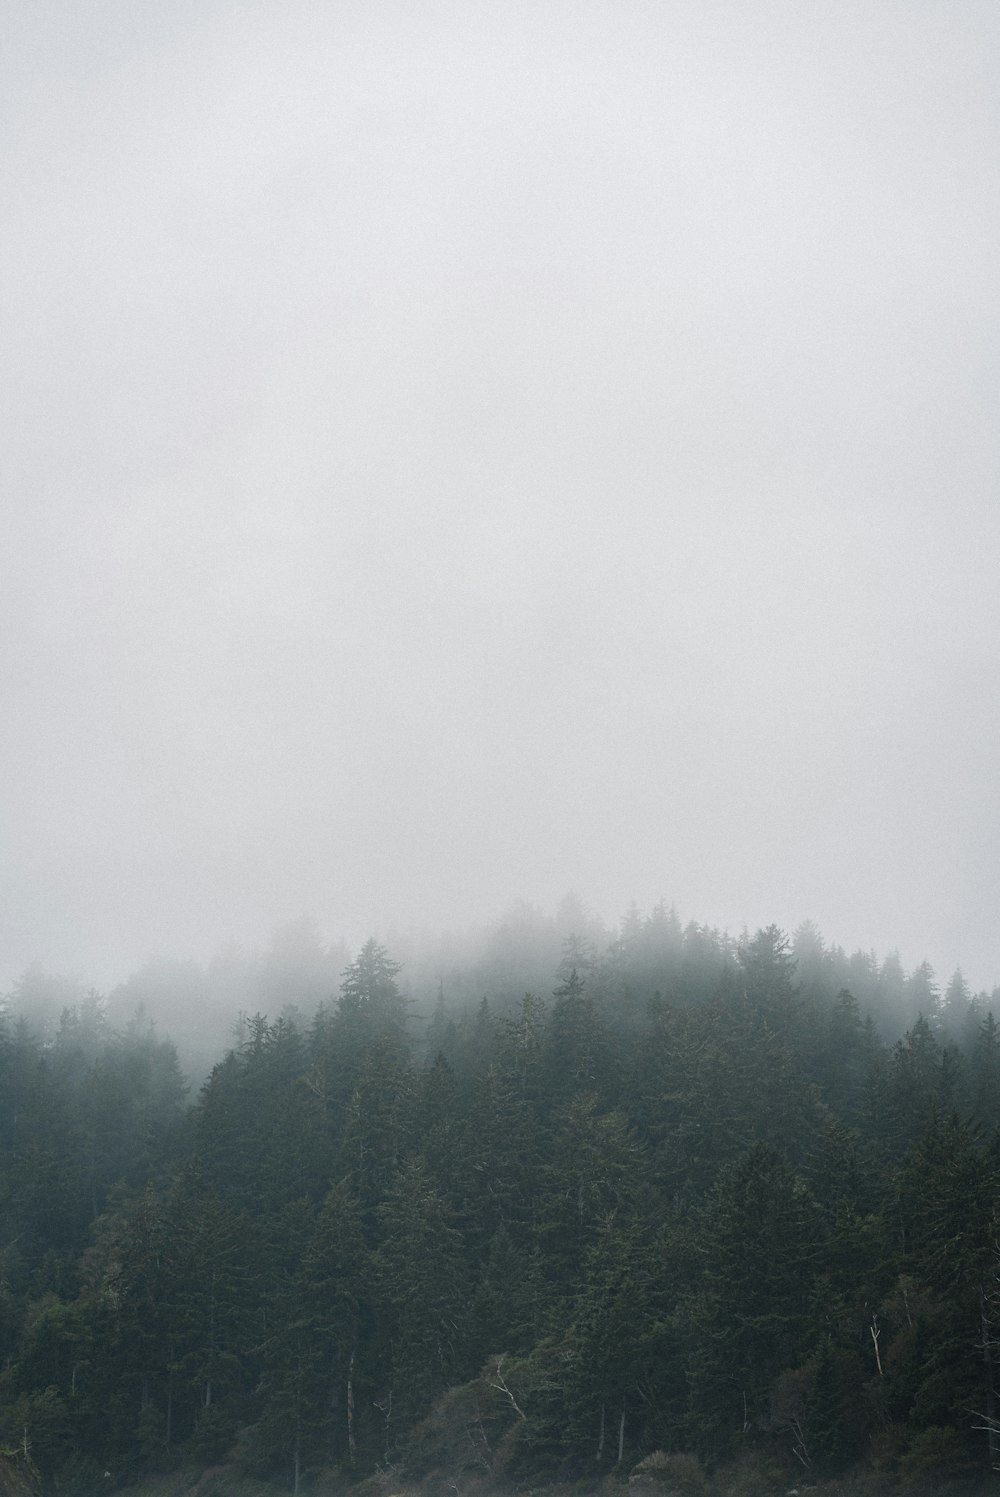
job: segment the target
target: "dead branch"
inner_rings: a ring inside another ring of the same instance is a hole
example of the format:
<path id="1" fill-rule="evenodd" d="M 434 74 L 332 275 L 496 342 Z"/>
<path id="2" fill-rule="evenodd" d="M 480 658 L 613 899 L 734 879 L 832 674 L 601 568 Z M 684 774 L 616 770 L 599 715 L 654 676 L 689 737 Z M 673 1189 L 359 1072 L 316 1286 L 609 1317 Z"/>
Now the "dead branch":
<path id="1" fill-rule="evenodd" d="M 496 1370 L 496 1381 L 490 1381 L 489 1386 L 500 1392 L 507 1397 L 519 1418 L 525 1420 L 526 1416 L 518 1404 L 502 1375 L 502 1366 L 505 1356 L 498 1356 Z"/>

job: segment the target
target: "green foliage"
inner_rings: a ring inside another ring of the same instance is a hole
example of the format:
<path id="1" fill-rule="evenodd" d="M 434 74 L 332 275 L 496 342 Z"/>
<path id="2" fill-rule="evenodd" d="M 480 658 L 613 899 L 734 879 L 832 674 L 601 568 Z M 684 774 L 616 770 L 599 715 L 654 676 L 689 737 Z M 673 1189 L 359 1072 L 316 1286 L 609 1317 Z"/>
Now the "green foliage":
<path id="1" fill-rule="evenodd" d="M 695 1454 L 688 1452 L 669 1453 L 656 1449 L 636 1465 L 630 1488 L 649 1497 L 660 1497 L 668 1492 L 673 1497 L 706 1497 L 710 1490 L 708 1478 L 701 1462 Z"/>
<path id="2" fill-rule="evenodd" d="M 377 1213 L 383 1238 L 372 1260 L 376 1308 L 382 1320 L 382 1336 L 391 1349 L 387 1374 L 396 1419 L 404 1429 L 425 1413 L 435 1398 L 451 1383 L 460 1380 L 465 1367 L 469 1289 L 460 1233 L 453 1226 L 450 1211 L 433 1184 L 429 1170 L 421 1157 L 415 1157 L 402 1168 Z"/>
<path id="3" fill-rule="evenodd" d="M 701 1288 L 689 1299 L 686 1309 L 688 1333 L 694 1342 L 691 1373 L 692 1409 L 698 1428 L 712 1430 L 715 1443 L 727 1444 L 738 1432 L 766 1427 L 769 1387 L 783 1370 L 796 1366 L 810 1340 L 812 1287 L 824 1256 L 824 1223 L 815 1199 L 776 1149 L 756 1143 L 738 1162 L 722 1171 L 717 1188 L 706 1207 L 702 1224 L 702 1252 L 706 1263 Z"/>
<path id="4" fill-rule="evenodd" d="M 969 1444 L 953 1426 L 930 1425 L 915 1432 L 905 1452 L 899 1460 L 899 1471 L 904 1480 L 911 1483 L 930 1481 L 937 1483 L 950 1478 L 969 1476 L 978 1468 L 979 1464 Z"/>
<path id="5" fill-rule="evenodd" d="M 803 1420 L 808 1457 L 814 1469 L 822 1475 L 838 1475 L 857 1459 L 863 1426 L 863 1409 L 858 1396 L 863 1374 L 857 1355 L 837 1349 L 831 1338 L 825 1338 L 812 1369 L 803 1409 Z"/>
<path id="6" fill-rule="evenodd" d="M 56 1387 L 48 1386 L 43 1389 L 22 1394 L 4 1410 L 0 1427 L 0 1438 L 7 1449 L 20 1452 L 25 1462 L 30 1461 L 45 1478 L 50 1479 L 65 1460 L 71 1450 L 72 1424 L 65 1402 Z"/>
<path id="7" fill-rule="evenodd" d="M 956 974 L 940 1003 L 932 971 L 832 949 L 807 925 L 790 942 L 774 925 L 736 943 L 661 906 L 646 917 L 634 911 L 604 952 L 586 924 L 560 932 L 524 910 L 500 932 L 481 975 L 491 997 L 452 1012 L 440 985 L 426 1041 L 417 1034 L 395 960 L 374 940 L 346 967 L 338 1001 L 304 1020 L 285 1006 L 301 1000 L 301 962 L 272 951 L 261 983 L 281 1016 L 252 1015 L 187 1112 L 176 1054 L 140 1012 L 116 1033 L 101 1000 L 76 993 L 40 1038 L 0 1020 L 0 1432 L 64 1489 L 222 1459 L 294 1490 L 380 1473 L 386 1493 L 401 1470 L 448 1489 L 497 1483 L 633 1481 L 635 1493 L 684 1492 L 755 1490 L 843 1475 L 877 1451 L 881 1471 L 930 1483 L 985 1471 L 991 1458 L 981 1415 L 996 1406 L 992 1367 L 1000 1320 L 997 1200 L 1000 1195 L 1000 1045 L 991 1010 Z M 307 931 L 290 935 L 292 955 L 304 944 L 315 985 L 328 980 L 330 961 Z"/>

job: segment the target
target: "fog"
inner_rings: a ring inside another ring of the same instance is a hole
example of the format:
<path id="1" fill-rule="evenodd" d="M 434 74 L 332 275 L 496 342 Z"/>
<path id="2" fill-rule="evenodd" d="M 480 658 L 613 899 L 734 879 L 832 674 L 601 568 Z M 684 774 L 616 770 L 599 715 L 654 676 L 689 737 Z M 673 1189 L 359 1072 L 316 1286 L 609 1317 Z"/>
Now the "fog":
<path id="1" fill-rule="evenodd" d="M 975 987 L 999 982 L 997 565 L 1000 15 L 994 4 L 643 3 L 361 4 L 37 0 L 8 10 L 0 67 L 4 220 L 2 390 L 0 989 L 36 960 L 108 988 L 157 952 L 204 962 L 224 945 L 264 946 L 272 929 L 308 913 L 329 941 L 485 924 L 522 899 L 552 910 L 570 888 L 606 921 L 664 897 L 686 918 L 729 929 L 815 920 L 829 940 L 964 970 Z"/>

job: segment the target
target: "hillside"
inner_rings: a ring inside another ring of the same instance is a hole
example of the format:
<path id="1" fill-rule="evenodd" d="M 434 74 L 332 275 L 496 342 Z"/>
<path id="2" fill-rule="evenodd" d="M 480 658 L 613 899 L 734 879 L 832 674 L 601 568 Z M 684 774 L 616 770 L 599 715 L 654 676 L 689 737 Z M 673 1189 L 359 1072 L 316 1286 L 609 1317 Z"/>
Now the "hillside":
<path id="1" fill-rule="evenodd" d="M 423 1023 L 406 997 L 398 964 L 373 940 L 346 966 L 337 996 L 308 1015 L 253 1016 L 189 1106 L 173 1049 L 145 1017 L 113 1032 L 98 1001 L 67 1014 L 49 1040 L 7 1024 L 0 1049 L 2 1240 L 0 1431 L 12 1446 L 25 1437 L 47 1488 L 81 1494 L 143 1482 L 213 1486 L 262 1481 L 287 1490 L 486 1494 L 557 1484 L 651 1497 L 843 1484 L 911 1487 L 988 1481 L 994 1464 L 994 1336 L 1000 1317 L 997 1202 L 1000 1195 L 1000 1044 L 990 995 L 972 995 L 957 975 L 941 996 L 930 971 L 846 956 L 805 927 L 791 941 L 773 926 L 737 943 L 659 910 L 629 922 L 605 950 L 571 938 L 547 993 L 451 1009 L 444 991 Z"/>

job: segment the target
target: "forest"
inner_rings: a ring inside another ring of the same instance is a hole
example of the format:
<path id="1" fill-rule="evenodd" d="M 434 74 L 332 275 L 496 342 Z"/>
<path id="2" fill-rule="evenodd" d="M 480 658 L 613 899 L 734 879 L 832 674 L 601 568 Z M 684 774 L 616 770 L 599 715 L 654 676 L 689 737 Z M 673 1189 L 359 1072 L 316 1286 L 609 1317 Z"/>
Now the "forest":
<path id="1" fill-rule="evenodd" d="M 230 981 L 229 1039 L 201 1069 L 185 1061 L 136 979 L 110 1001 L 92 992 L 46 1011 L 37 971 L 8 997 L 0 1029 L 0 1443 L 50 1491 L 87 1494 L 177 1471 L 219 1467 L 290 1492 L 427 1490 L 445 1495 L 625 1483 L 640 1491 L 780 1491 L 837 1480 L 876 1480 L 879 1489 L 990 1481 L 1000 1462 L 994 1364 L 1000 1353 L 1000 993 L 973 993 L 959 971 L 941 988 L 930 968 L 827 945 L 814 925 L 730 937 L 660 907 L 628 914 L 610 937 L 583 929 L 559 935 L 547 976 L 511 927 L 479 966 L 411 979 L 391 949 L 372 938 L 354 955 L 325 948 L 310 971 L 272 960 L 266 984 Z"/>

